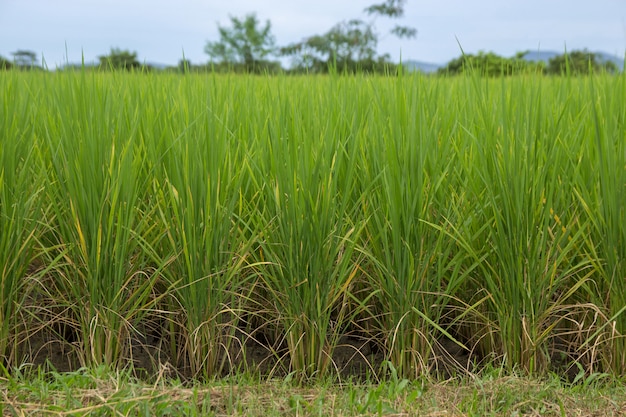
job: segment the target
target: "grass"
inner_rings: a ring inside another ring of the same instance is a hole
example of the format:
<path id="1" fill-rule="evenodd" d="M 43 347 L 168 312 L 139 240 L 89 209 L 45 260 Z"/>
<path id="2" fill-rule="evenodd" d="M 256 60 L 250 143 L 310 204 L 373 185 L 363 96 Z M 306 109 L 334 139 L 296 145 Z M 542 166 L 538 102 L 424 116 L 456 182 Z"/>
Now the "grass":
<path id="1" fill-rule="evenodd" d="M 204 380 L 247 373 L 289 378 L 303 385 L 329 378 L 371 377 L 387 383 L 392 368 L 399 381 L 418 381 L 445 367 L 447 374 L 493 367 L 538 378 L 556 372 L 571 379 L 601 374 L 621 375 L 625 365 L 624 266 L 624 156 L 626 80 L 624 74 L 550 78 L 526 75 L 504 79 L 427 77 L 407 74 L 398 77 L 336 76 L 315 77 L 93 73 L 79 71 L 62 73 L 3 73 L 0 80 L 3 145 L 0 154 L 1 291 L 0 362 L 9 370 L 27 363 L 43 364 L 50 349 L 68 352 L 72 368 L 142 368 L 145 375 L 156 374 L 166 362 L 184 378 Z"/>
<path id="2" fill-rule="evenodd" d="M 304 387 L 280 380 L 259 381 L 245 376 L 200 384 L 184 385 L 174 380 L 157 380 L 150 384 L 133 379 L 128 373 L 114 372 L 100 367 L 65 374 L 20 372 L 0 378 L 1 412 L 5 415 L 79 416 L 84 415 L 163 416 L 192 415 L 223 416 L 227 415 L 266 416 L 292 415 L 296 416 L 417 415 L 490 416 L 513 415 L 560 416 L 623 415 L 626 408 L 626 393 L 621 381 L 606 379 L 593 379 L 582 385 L 565 384 L 555 377 L 539 379 L 488 372 L 474 380 L 454 379 L 440 384 L 424 379 L 413 381 L 395 378 L 379 384 L 359 383 L 341 385 L 319 382 L 312 386 Z"/>

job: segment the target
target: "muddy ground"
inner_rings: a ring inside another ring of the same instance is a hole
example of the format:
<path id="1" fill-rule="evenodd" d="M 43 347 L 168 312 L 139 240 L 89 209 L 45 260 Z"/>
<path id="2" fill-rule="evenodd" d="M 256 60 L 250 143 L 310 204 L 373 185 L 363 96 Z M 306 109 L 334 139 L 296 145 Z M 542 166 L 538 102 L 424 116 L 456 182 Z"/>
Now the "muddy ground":
<path id="1" fill-rule="evenodd" d="M 276 377 L 285 377 L 288 373 L 289 365 L 288 352 L 284 347 L 272 348 L 258 341 L 259 338 L 240 336 L 227 352 L 223 352 L 225 366 L 222 376 L 244 369 L 263 376 Z M 68 372 L 78 370 L 82 365 L 77 353 L 81 343 L 72 333 L 39 331 L 22 343 L 23 363 L 55 370 L 59 372 Z M 379 375 L 385 361 L 385 354 L 370 341 L 355 337 L 343 336 L 332 354 L 332 366 L 341 379 L 363 379 Z M 137 340 L 132 341 L 129 353 L 130 360 L 125 365 L 131 364 L 135 375 L 145 380 L 165 372 L 169 376 L 189 379 L 194 378 L 185 366 L 175 365 L 176 360 L 168 356 L 163 345 L 164 341 L 156 338 L 145 338 L 141 341 Z M 472 370 L 478 359 L 449 340 L 437 344 L 434 355 L 429 361 L 430 370 L 436 375 L 445 378 Z"/>

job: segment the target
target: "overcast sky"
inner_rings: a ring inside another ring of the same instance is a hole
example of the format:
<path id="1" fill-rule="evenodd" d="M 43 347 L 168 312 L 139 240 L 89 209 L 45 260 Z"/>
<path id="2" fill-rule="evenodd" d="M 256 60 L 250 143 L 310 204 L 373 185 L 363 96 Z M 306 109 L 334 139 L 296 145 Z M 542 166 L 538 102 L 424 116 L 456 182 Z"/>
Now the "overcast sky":
<path id="1" fill-rule="evenodd" d="M 136 51 L 140 61 L 175 65 L 183 54 L 195 64 L 209 61 L 203 49 L 207 41 L 218 39 L 216 24 L 228 25 L 230 15 L 240 17 L 255 11 L 261 21 L 270 20 L 277 43 L 283 45 L 298 41 L 310 35 L 323 33 L 340 21 L 355 18 L 370 19 L 363 12 L 363 8 L 383 0 L 74 0 L 0 0 L 0 55 L 10 59 L 16 49 L 27 49 L 43 55 L 48 66 L 53 68 L 67 62 L 80 62 L 83 53 L 86 62 L 94 61 L 114 47 Z M 467 54 L 485 50 L 509 57 L 522 50 L 561 51 L 587 48 L 592 51 L 603 51 L 623 57 L 626 50 L 626 0 L 407 0 L 405 17 L 397 23 L 418 28 L 418 38 L 410 40 L 398 40 L 387 33 L 394 22 L 380 17 L 374 22 L 381 38 L 378 52 L 389 53 L 396 61 L 401 55 L 403 60 L 413 59 L 433 63 L 444 63 L 460 54 L 458 40 Z"/>

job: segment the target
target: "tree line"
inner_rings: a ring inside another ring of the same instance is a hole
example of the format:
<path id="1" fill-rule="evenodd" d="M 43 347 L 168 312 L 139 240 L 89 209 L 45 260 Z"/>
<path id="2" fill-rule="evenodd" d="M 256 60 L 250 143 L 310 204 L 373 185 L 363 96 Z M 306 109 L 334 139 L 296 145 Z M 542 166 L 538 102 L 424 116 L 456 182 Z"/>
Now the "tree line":
<path id="1" fill-rule="evenodd" d="M 576 50 L 552 57 L 547 62 L 539 61 L 529 61 L 524 58 L 529 51 L 520 52 L 509 58 L 500 56 L 492 52 L 480 52 L 476 54 L 464 54 L 450 61 L 443 67 L 438 70 L 438 74 L 455 75 L 470 72 L 477 72 L 482 75 L 493 77 L 529 73 L 556 75 L 568 74 L 577 75 L 601 72 L 614 73 L 620 71 L 614 62 L 603 60 L 601 56 L 586 50 Z"/>
<path id="2" fill-rule="evenodd" d="M 363 11 L 371 20 L 355 19 L 338 23 L 324 33 L 309 36 L 297 42 L 279 47 L 272 32 L 270 20 L 261 23 L 254 12 L 241 18 L 230 16 L 230 26 L 218 26 L 219 40 L 207 42 L 204 51 L 210 58 L 208 63 L 195 65 L 183 57 L 176 67 L 168 67 L 167 71 L 191 72 L 300 73 L 314 74 L 331 72 L 348 73 L 360 72 L 369 73 L 396 73 L 401 65 L 392 62 L 388 54 L 378 55 L 377 50 L 379 35 L 375 28 L 375 18 L 400 19 L 404 14 L 405 0 L 386 0 L 382 3 L 369 6 Z M 524 60 L 525 51 L 508 58 L 493 53 L 463 54 L 438 70 L 438 74 L 455 75 L 473 71 L 489 76 L 503 76 L 524 73 L 563 74 L 584 74 L 601 71 L 613 73 L 619 70 L 613 62 L 604 62 L 599 55 L 583 50 L 577 50 L 551 58 L 547 63 Z M 109 53 L 98 57 L 99 62 L 95 67 L 100 70 L 135 70 L 150 71 L 155 69 L 138 61 L 138 53 L 113 47 Z M 0 56 L 0 69 L 38 69 L 35 52 L 20 50 L 13 53 L 13 62 Z M 417 29 L 396 24 L 390 33 L 400 38 L 414 38 L 417 34 Z M 292 63 L 286 70 L 276 58 L 288 58 Z"/>
<path id="3" fill-rule="evenodd" d="M 318 46 L 318 55 L 307 55 L 291 51 L 292 48 L 303 48 L 291 45 L 288 54 L 298 61 L 292 68 L 285 70 L 279 62 L 262 59 L 248 61 L 235 59 L 212 61 L 206 64 L 196 65 L 183 58 L 176 67 L 168 67 L 164 71 L 184 73 L 195 72 L 210 72 L 299 73 L 326 73 L 330 71 L 378 73 L 396 73 L 400 65 L 389 61 L 386 56 L 358 55 L 362 52 L 357 49 L 355 54 L 351 56 L 350 51 L 334 56 L 333 52 Z M 551 58 L 546 62 L 525 60 L 524 55 L 528 52 L 519 52 L 513 57 L 504 57 L 491 52 L 480 52 L 476 54 L 462 54 L 437 70 L 436 75 L 456 75 L 472 72 L 491 77 L 506 76 L 527 73 L 554 75 L 570 74 L 581 75 L 597 72 L 616 73 L 620 70 L 613 62 L 604 60 L 597 54 L 584 50 L 575 50 Z M 113 47 L 108 54 L 100 56 L 98 64 L 86 68 L 104 71 L 117 70 L 152 71 L 157 70 L 139 61 L 137 53 Z M 20 50 L 17 58 L 12 61 L 0 56 L 0 70 L 45 70 L 36 63 L 35 52 Z M 308 42 L 315 44 L 320 40 L 313 39 Z"/>

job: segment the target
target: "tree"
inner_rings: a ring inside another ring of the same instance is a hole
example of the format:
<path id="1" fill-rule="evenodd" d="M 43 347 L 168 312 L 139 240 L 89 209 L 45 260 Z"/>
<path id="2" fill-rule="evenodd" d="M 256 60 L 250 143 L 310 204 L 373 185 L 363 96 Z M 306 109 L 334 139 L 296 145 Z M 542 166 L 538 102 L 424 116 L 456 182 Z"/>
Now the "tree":
<path id="1" fill-rule="evenodd" d="M 336 25 L 327 32 L 321 35 L 315 35 L 305 39 L 301 42 L 292 44 L 280 49 L 281 55 L 293 57 L 293 67 L 297 70 L 311 72 L 325 72 L 334 65 L 340 71 L 353 71 L 360 67 L 372 67 L 376 62 L 376 48 L 378 39 L 373 30 L 372 25 L 357 19 L 347 22 L 343 22 Z"/>
<path id="2" fill-rule="evenodd" d="M 547 73 L 556 75 L 569 74 L 575 75 L 584 74 L 588 74 L 591 72 L 605 71 L 610 73 L 614 73 L 618 71 L 617 67 L 614 63 L 609 61 L 603 62 L 601 58 L 598 54 L 592 53 L 586 50 L 577 50 L 554 57 L 549 60 L 547 68 Z"/>
<path id="3" fill-rule="evenodd" d="M 14 60 L 14 66 L 21 68 L 28 69 L 36 67 L 37 55 L 35 52 L 28 50 L 18 50 L 12 53 Z"/>
<path id="4" fill-rule="evenodd" d="M 99 56 L 100 65 L 101 69 L 124 70 L 128 70 L 137 69 L 142 67 L 141 63 L 137 59 L 137 53 L 126 50 L 122 50 L 118 48 L 111 48 L 110 53 L 107 55 Z"/>
<path id="5" fill-rule="evenodd" d="M 260 28 L 260 23 L 255 14 L 251 12 L 242 19 L 230 16 L 232 28 L 223 27 L 218 24 L 220 40 L 215 42 L 207 42 L 205 52 L 219 64 L 242 68 L 247 71 L 256 72 L 275 67 L 275 63 L 270 62 L 265 59 L 275 52 L 275 39 L 271 32 L 271 24 L 268 19 L 264 26 Z"/>
<path id="6" fill-rule="evenodd" d="M 523 73 L 543 73 L 543 64 L 525 61 L 523 58 L 525 52 L 519 53 L 511 58 L 502 57 L 492 52 L 485 53 L 484 51 L 480 51 L 477 55 L 469 54 L 465 54 L 452 60 L 444 67 L 438 70 L 438 74 L 455 75 L 470 72 L 475 72 L 481 75 L 492 77 L 513 75 Z"/>
<path id="7" fill-rule="evenodd" d="M 375 4 L 365 8 L 365 12 L 369 15 L 378 16 L 382 16 L 392 18 L 400 18 L 404 16 L 404 6 L 407 0 L 388 0 L 383 3 Z M 396 25 L 391 31 L 391 33 L 400 38 L 413 38 L 417 36 L 417 30 L 411 27 L 399 25 Z"/>
<path id="8" fill-rule="evenodd" d="M 12 68 L 12 62 L 5 58 L 1 56 L 0 57 L 0 70 L 7 70 Z"/>
<path id="9" fill-rule="evenodd" d="M 394 71 L 396 66 L 389 62 L 389 55 L 377 56 L 376 51 L 379 37 L 375 30 L 374 21 L 366 22 L 360 19 L 353 19 L 349 21 L 338 23 L 325 33 L 321 35 L 313 35 L 299 42 L 288 45 L 280 49 L 281 55 L 292 57 L 292 69 L 297 72 L 326 72 L 331 68 L 341 71 L 356 72 L 354 71 L 377 72 Z M 399 18 L 403 16 L 405 0 L 388 0 L 383 3 L 367 7 L 364 12 L 373 17 L 381 16 L 391 18 Z M 416 36 L 417 31 L 413 28 L 398 25 L 392 29 L 391 33 L 402 38 L 408 38 Z"/>

